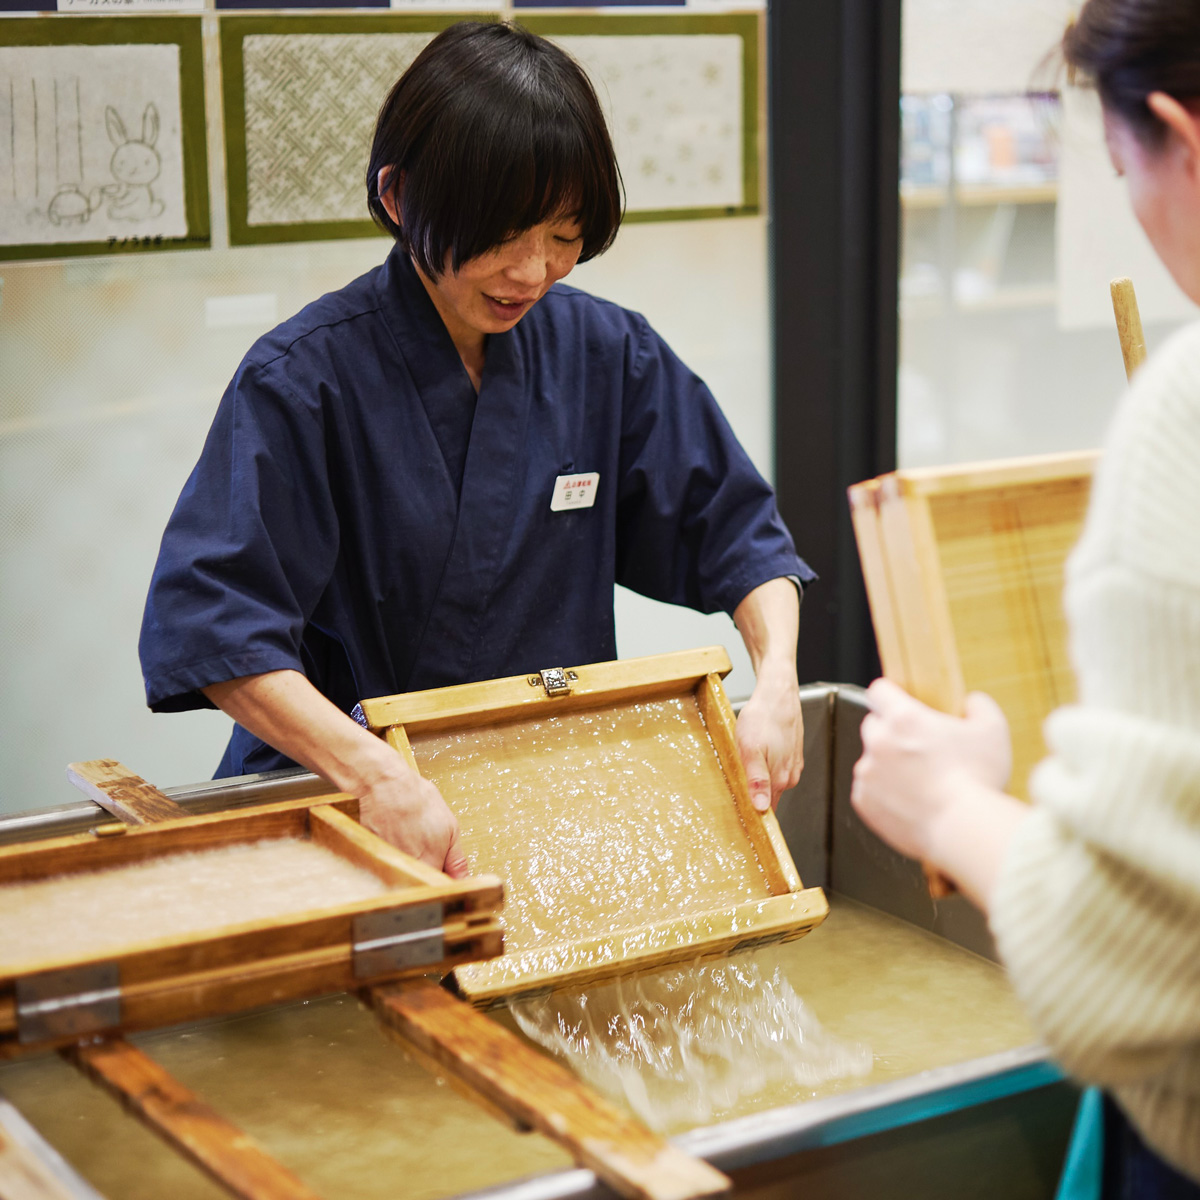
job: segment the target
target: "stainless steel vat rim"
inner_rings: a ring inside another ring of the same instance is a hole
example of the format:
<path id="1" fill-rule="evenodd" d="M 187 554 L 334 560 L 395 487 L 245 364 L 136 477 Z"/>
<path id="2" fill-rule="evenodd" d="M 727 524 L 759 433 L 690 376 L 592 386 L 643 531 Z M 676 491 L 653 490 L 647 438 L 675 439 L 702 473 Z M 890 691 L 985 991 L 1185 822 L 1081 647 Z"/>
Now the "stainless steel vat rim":
<path id="1" fill-rule="evenodd" d="M 330 785 L 318 776 L 300 767 L 278 771 L 164 788 L 163 792 L 194 815 L 254 804 L 305 798 L 330 790 Z M 0 845 L 84 832 L 100 823 L 112 820 L 94 801 L 83 799 L 74 803 L 0 817 Z"/>
<path id="2" fill-rule="evenodd" d="M 76 1200 L 104 1200 L 103 1196 L 91 1187 L 42 1136 L 7 1099 L 0 1095 L 0 1130 L 3 1136 L 22 1149 L 37 1162 L 62 1190 L 61 1195 Z M 31 1190 L 30 1195 L 40 1194 Z"/>
<path id="3" fill-rule="evenodd" d="M 894 1129 L 1061 1082 L 1066 1076 L 1049 1058 L 1045 1046 L 1033 1045 L 931 1070 L 900 1080 L 866 1087 L 821 1100 L 802 1102 L 687 1132 L 671 1139 L 675 1145 L 723 1170 L 734 1170 Z M 573 1169 L 525 1178 L 509 1184 L 460 1195 L 456 1200 L 611 1200 L 611 1194 L 589 1170 Z"/>

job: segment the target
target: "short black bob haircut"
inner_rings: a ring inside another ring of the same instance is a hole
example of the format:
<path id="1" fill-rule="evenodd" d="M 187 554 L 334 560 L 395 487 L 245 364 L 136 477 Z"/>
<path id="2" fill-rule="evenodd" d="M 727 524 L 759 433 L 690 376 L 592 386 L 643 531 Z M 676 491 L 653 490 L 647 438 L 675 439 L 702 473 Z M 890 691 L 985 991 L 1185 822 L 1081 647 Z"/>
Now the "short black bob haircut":
<path id="1" fill-rule="evenodd" d="M 454 273 L 467 261 L 500 245 L 514 234 L 561 215 L 578 218 L 582 234 L 581 262 L 597 256 L 613 243 L 624 211 L 621 179 L 603 113 L 587 76 L 571 57 L 554 44 L 510 23 L 460 22 L 439 33 L 398 80 L 380 109 L 367 174 L 368 203 L 375 221 L 394 236 L 430 278 L 439 278 L 448 265 Z M 398 187 L 400 228 L 388 217 L 378 194 L 379 171 L 390 166 L 389 190 Z"/>

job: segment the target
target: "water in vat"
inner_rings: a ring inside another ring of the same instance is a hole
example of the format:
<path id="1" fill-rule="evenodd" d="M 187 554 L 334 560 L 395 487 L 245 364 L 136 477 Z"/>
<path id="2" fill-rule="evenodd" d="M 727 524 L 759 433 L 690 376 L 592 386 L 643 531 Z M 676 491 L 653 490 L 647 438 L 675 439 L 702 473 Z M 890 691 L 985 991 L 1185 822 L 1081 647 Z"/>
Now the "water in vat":
<path id="1" fill-rule="evenodd" d="M 473 870 L 495 873 L 507 881 L 504 920 L 508 953 L 651 924 L 692 912 L 720 910 L 770 894 L 762 869 L 746 835 L 695 700 L 691 695 L 413 738 L 413 749 L 422 773 L 436 783 L 459 819 L 463 846 Z"/>
<path id="2" fill-rule="evenodd" d="M 320 846 L 300 839 L 271 839 L 167 856 L 102 871 L 72 874 L 0 887 L 0 962 L 8 969 L 22 963 L 68 958 L 95 951 L 112 950 L 170 936 L 180 936 L 367 899 L 388 890 L 380 879 Z"/>
<path id="3" fill-rule="evenodd" d="M 137 1044 L 330 1200 L 437 1200 L 569 1165 L 566 1155 L 538 1135 L 517 1135 L 407 1060 L 351 997 L 341 996 L 133 1037 Z M 911 1076 L 927 1070 L 1031 1044 L 1036 1040 L 998 966 L 902 922 L 833 894 L 828 921 L 800 941 L 743 955 L 771 976 L 777 966 L 830 1034 L 846 1041 L 870 1044 L 873 1054 L 869 1075 L 838 1078 L 816 1087 L 776 1078 L 755 1095 L 742 1095 L 727 1116 L 735 1117 Z M 0 1064 L 0 1089 L 104 1195 L 125 1200 L 214 1200 L 223 1193 L 146 1132 L 113 1101 L 53 1055 Z M 509 1025 L 511 1018 L 501 1010 L 493 1018 Z"/>
<path id="4" fill-rule="evenodd" d="M 1030 1043 L 1033 1039 L 998 967 L 872 910 L 836 900 L 829 920 L 804 939 L 702 968 L 692 991 L 682 967 L 648 982 L 602 985 L 520 1013 L 524 1027 L 551 1029 L 577 1069 L 634 1109 L 660 1108 L 656 1123 L 669 1131 L 801 1101 Z M 418 760 L 459 811 L 472 866 L 506 876 L 516 897 L 506 913 L 510 947 L 641 924 L 697 907 L 724 908 L 767 893 L 761 869 L 738 822 L 695 704 L 687 699 L 553 718 L 557 727 L 511 725 L 472 734 L 473 754 L 453 735 L 413 739 Z M 344 996 L 136 1038 L 154 1057 L 305 1179 L 318 1193 L 356 1200 L 439 1199 L 567 1164 L 564 1153 L 538 1137 L 519 1138 L 407 1062 L 353 1002 Z M 99 1188 L 112 1196 L 200 1200 L 216 1191 L 54 1059 L 0 1067 L 0 1087 Z M 687 1029 L 687 1053 L 703 1072 L 681 1081 L 660 1065 L 684 1058 L 679 1028 Z M 713 1084 L 707 1108 L 697 1107 L 693 1094 Z M 795 1070 L 797 1046 L 810 1057 L 809 1070 Z"/>

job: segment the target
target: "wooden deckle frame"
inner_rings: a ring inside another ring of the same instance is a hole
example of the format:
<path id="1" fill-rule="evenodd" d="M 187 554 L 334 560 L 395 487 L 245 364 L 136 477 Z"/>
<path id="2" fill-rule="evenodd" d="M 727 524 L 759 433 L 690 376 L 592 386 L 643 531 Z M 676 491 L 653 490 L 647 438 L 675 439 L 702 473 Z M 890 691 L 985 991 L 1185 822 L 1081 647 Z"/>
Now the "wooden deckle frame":
<path id="1" fill-rule="evenodd" d="M 569 694 L 550 695 L 536 674 L 363 701 L 362 707 L 368 723 L 419 769 L 412 743 L 433 732 L 463 731 L 533 718 L 675 697 L 689 698 L 698 708 L 711 743 L 715 770 L 724 775 L 727 801 L 736 811 L 740 833 L 761 870 L 761 893 L 733 907 L 711 904 L 658 923 L 625 930 L 598 927 L 567 945 L 540 941 L 520 953 L 454 972 L 456 987 L 471 1001 L 485 1006 L 507 998 L 718 955 L 758 943 L 797 938 L 822 921 L 829 910 L 821 888 L 804 888 L 773 814 L 754 810 L 734 734 L 734 716 L 719 680 L 732 668 L 724 648 L 715 648 L 572 668 Z M 467 794 L 447 798 L 461 817 L 473 799 Z M 506 880 L 511 902 L 516 895 L 514 881 Z"/>
<path id="2" fill-rule="evenodd" d="M 1012 791 L 1026 799 L 1029 772 L 1045 753 L 1041 724 L 1053 709 L 1075 699 L 1062 604 L 1064 563 L 1081 530 L 1097 453 L 1092 451 L 896 472 L 850 487 L 851 512 L 884 674 L 933 707 L 960 714 L 967 691 L 984 691 L 995 697 L 1009 720 L 1013 738 Z"/>
<path id="3" fill-rule="evenodd" d="M 138 1030 L 361 986 L 501 953 L 502 933 L 495 913 L 502 901 L 503 887 L 493 876 L 455 882 L 383 842 L 357 823 L 357 800 L 337 794 L 274 804 L 239 813 L 186 817 L 139 828 L 110 825 L 92 834 L 0 849 L 0 885 L 117 867 L 160 856 L 279 838 L 307 839 L 379 877 L 388 887 L 379 895 L 347 905 L 322 908 L 317 897 L 308 911 L 67 958 L 51 958 L 18 968 L 0 961 L 0 1058 L 69 1043 L 84 1033 Z M 390 967 L 363 956 L 356 945 L 356 919 L 387 913 L 410 913 L 426 905 L 441 915 L 442 959 L 412 967 Z M 67 1006 L 77 1008 L 82 1026 L 68 1028 L 56 1017 L 56 1032 L 43 1031 L 39 1014 L 48 1006 L 29 1001 L 60 979 Z M 112 1006 L 85 1003 L 86 995 L 101 985 L 88 981 L 102 977 L 110 982 Z"/>

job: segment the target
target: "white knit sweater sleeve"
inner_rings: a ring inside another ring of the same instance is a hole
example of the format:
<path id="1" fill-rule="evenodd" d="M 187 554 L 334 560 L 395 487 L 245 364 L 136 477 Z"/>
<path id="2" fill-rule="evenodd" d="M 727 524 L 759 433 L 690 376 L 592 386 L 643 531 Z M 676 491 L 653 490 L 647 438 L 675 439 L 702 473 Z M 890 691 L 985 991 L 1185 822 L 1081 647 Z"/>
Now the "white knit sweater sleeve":
<path id="1" fill-rule="evenodd" d="M 1078 1078 L 1110 1087 L 1152 1147 L 1200 1181 L 1200 329 L 1200 324 L 1182 331 L 1143 368 L 1110 429 L 1082 538 L 1068 562 L 1065 600 L 1079 703 L 1053 713 L 1045 728 L 1050 755 L 1030 780 L 1036 808 L 1007 853 L 992 906 L 992 929 L 1017 991 L 1054 1055 Z"/>

